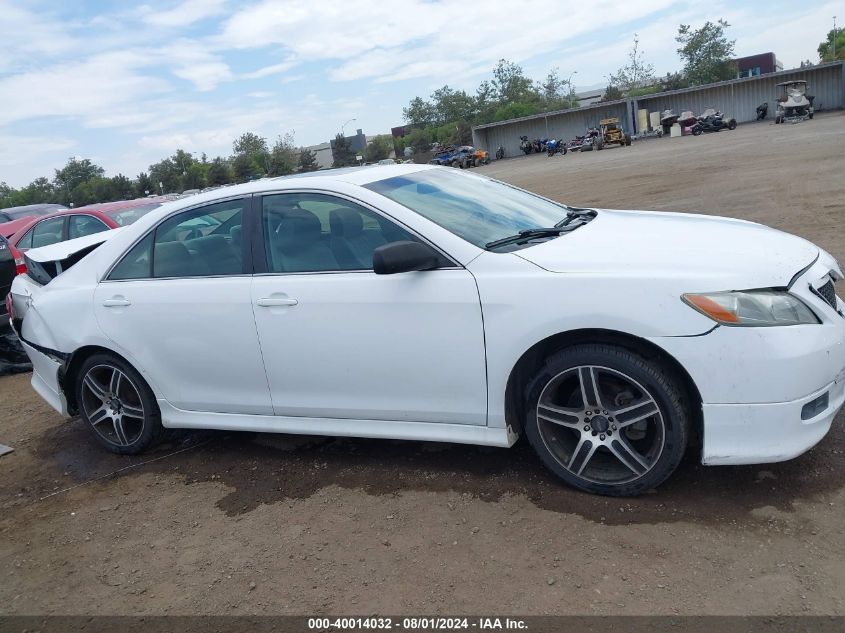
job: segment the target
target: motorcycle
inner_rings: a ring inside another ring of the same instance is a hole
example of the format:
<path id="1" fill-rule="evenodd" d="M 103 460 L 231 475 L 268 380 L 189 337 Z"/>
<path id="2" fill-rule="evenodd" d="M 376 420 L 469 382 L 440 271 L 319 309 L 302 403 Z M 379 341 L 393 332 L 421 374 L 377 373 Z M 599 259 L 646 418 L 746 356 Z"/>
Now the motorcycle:
<path id="1" fill-rule="evenodd" d="M 534 151 L 534 146 L 533 142 L 529 141 L 527 136 L 520 136 L 521 141 L 520 142 L 520 148 L 526 155 Z"/>
<path id="2" fill-rule="evenodd" d="M 495 155 L 497 160 L 499 160 L 503 159 L 505 155 L 505 151 L 504 147 L 500 145 L 497 149 Z"/>
<path id="3" fill-rule="evenodd" d="M 551 157 L 559 153 L 564 156 L 567 152 L 567 145 L 562 141 L 554 139 L 549 139 L 546 144 L 546 148 L 548 156 Z"/>
<path id="4" fill-rule="evenodd" d="M 718 132 L 724 129 L 733 130 L 737 127 L 737 123 L 734 117 L 725 122 L 724 116 L 721 112 L 711 109 L 707 109 L 702 115 L 698 117 L 696 123 L 694 123 L 691 130 L 693 135 L 697 136 L 703 133 L 707 133 Z"/>
<path id="5" fill-rule="evenodd" d="M 765 102 L 756 107 L 756 120 L 762 120 L 766 118 L 768 109 L 768 102 Z"/>

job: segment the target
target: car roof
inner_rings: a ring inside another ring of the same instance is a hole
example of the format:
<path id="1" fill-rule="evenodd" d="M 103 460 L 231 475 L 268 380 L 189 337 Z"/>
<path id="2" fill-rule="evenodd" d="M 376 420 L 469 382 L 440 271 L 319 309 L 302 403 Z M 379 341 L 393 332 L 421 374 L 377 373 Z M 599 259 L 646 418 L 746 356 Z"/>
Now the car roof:
<path id="1" fill-rule="evenodd" d="M 2 208 L 0 211 L 5 212 L 9 212 L 30 211 L 34 212 L 49 209 L 59 210 L 68 208 L 61 204 L 43 203 L 37 203 L 39 204 L 34 204 L 12 207 Z"/>
<path id="2" fill-rule="evenodd" d="M 432 169 L 446 169 L 434 165 L 422 164 L 395 164 L 393 165 L 377 165 L 336 168 L 263 179 L 217 189 L 174 200 L 167 199 L 160 207 L 147 214 L 143 220 L 150 222 L 156 222 L 174 212 L 216 202 L 256 193 L 279 192 L 289 189 L 308 188 L 331 190 L 340 183 L 348 185 L 363 186 L 376 181 Z"/>
<path id="3" fill-rule="evenodd" d="M 151 198 L 146 197 L 129 200 L 125 200 L 91 204 L 71 210 L 77 212 L 95 211 L 107 213 L 113 211 L 127 209 L 140 206 L 144 206 L 152 204 L 161 204 L 171 201 L 171 198 L 159 196 Z"/>

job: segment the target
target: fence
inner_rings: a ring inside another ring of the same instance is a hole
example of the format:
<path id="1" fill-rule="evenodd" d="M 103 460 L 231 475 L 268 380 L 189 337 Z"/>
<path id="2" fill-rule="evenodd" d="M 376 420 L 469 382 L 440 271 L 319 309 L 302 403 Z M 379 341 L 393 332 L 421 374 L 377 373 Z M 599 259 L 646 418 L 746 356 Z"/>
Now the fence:
<path id="1" fill-rule="evenodd" d="M 815 96 L 814 104 L 817 110 L 839 109 L 845 106 L 845 62 L 837 61 L 802 69 L 795 69 L 753 77 L 733 80 L 697 87 L 596 104 L 580 108 L 546 113 L 473 127 L 473 144 L 493 152 L 501 145 L 505 148 L 506 156 L 521 155 L 519 148 L 520 137 L 569 139 L 582 134 L 589 127 L 597 126 L 602 118 L 617 116 L 630 133 L 639 133 L 636 116 L 638 108 L 661 112 L 666 109 L 673 109 L 677 114 L 688 109 L 699 114 L 711 106 L 742 122 L 756 119 L 756 107 L 764 102 L 769 102 L 769 116 L 773 116 L 779 91 L 775 84 L 790 80 L 803 79 L 808 81 L 808 93 Z"/>

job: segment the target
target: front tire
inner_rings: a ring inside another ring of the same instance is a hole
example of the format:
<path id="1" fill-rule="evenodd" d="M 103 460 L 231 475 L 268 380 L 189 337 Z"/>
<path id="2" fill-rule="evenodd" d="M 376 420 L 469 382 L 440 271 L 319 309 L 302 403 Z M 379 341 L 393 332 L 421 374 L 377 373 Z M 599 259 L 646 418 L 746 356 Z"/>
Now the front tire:
<path id="1" fill-rule="evenodd" d="M 85 361 L 79 371 L 75 391 L 80 414 L 93 433 L 98 442 L 112 452 L 119 454 L 137 454 L 155 445 L 163 437 L 164 429 L 161 423 L 160 412 L 153 392 L 138 372 L 123 360 L 113 354 L 96 354 Z"/>
<path id="2" fill-rule="evenodd" d="M 528 440 L 545 465 L 568 484 L 587 492 L 613 496 L 633 496 L 655 488 L 668 478 L 679 464 L 686 449 L 690 416 L 684 404 L 683 389 L 673 375 L 658 363 L 621 347 L 602 344 L 582 344 L 552 354 L 529 383 L 526 392 L 527 414 L 525 429 Z"/>

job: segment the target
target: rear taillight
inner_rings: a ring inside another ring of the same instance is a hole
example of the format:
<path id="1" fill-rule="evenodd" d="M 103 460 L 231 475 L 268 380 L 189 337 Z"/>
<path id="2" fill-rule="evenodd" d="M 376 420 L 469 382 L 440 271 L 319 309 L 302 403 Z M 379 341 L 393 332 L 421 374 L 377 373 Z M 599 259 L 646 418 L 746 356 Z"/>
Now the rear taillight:
<path id="1" fill-rule="evenodd" d="M 27 271 L 25 260 L 23 254 L 17 249 L 13 246 L 10 245 L 9 247 L 15 263 L 15 270 L 17 275 L 25 274 Z"/>

